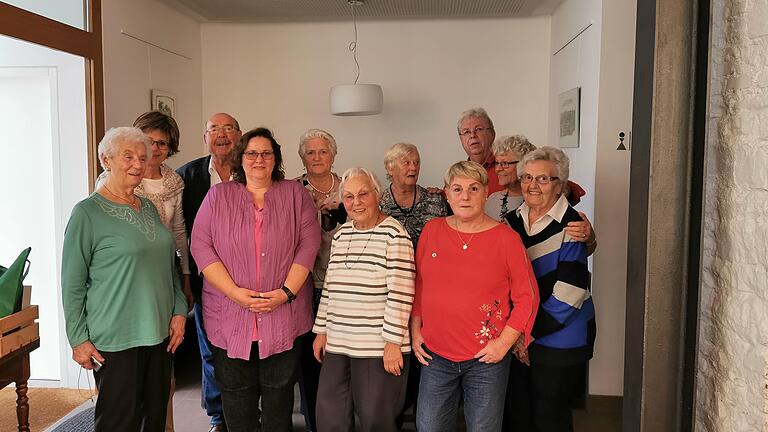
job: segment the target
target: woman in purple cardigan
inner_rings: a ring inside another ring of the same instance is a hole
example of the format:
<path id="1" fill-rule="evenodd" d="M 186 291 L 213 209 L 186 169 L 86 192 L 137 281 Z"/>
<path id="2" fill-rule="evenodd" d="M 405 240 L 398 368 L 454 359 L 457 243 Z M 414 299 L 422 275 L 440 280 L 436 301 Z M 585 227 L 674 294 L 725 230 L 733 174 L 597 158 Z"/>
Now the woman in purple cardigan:
<path id="1" fill-rule="evenodd" d="M 292 430 L 293 390 L 297 378 L 300 354 L 296 339 L 312 327 L 312 281 L 307 277 L 314 263 L 320 241 L 320 229 L 313 200 L 301 183 L 284 180 L 280 147 L 268 129 L 259 127 L 244 134 L 232 153 L 233 181 L 219 184 L 210 189 L 197 214 L 191 238 L 191 252 L 204 278 L 202 302 L 204 327 L 213 346 L 215 376 L 221 388 L 225 421 L 230 432 L 262 430 L 279 432 Z"/>

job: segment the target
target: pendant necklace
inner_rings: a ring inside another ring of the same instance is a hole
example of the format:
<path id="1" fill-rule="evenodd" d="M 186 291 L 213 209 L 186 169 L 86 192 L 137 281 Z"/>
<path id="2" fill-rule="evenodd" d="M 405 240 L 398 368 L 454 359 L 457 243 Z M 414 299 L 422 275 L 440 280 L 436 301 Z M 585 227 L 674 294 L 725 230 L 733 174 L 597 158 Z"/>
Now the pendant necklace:
<path id="1" fill-rule="evenodd" d="M 377 216 L 377 218 L 374 224 L 370 229 L 372 230 L 369 235 L 361 251 L 358 255 L 356 260 L 351 264 L 349 260 L 349 255 L 352 239 L 350 238 L 348 239 L 347 248 L 345 255 L 344 264 L 347 269 L 351 269 L 353 267 L 359 262 L 367 247 L 371 238 L 372 238 L 373 230 L 378 224 L 381 216 Z M 354 228 L 354 221 L 353 226 Z"/>
<path id="2" fill-rule="evenodd" d="M 335 174 L 334 176 L 332 172 L 331 174 L 332 180 L 332 184 L 331 186 L 326 192 L 322 191 L 315 186 L 309 179 L 309 175 L 308 174 L 306 179 L 308 184 L 311 186 L 314 191 L 320 194 L 325 196 L 325 198 L 329 198 L 335 186 Z"/>
<path id="3" fill-rule="evenodd" d="M 470 242 L 471 242 L 476 233 L 472 233 L 469 239 L 466 241 L 462 238 L 459 232 L 459 225 L 458 220 L 455 220 L 456 232 L 457 236 L 459 237 L 460 241 L 462 244 L 462 248 L 463 250 L 467 250 Z"/>
<path id="4" fill-rule="evenodd" d="M 113 196 L 129 205 L 133 208 L 138 209 L 138 205 L 135 194 L 133 197 L 133 201 L 128 201 L 128 200 L 124 198 L 119 196 L 113 192 L 105 185 L 104 184 L 103 188 Z"/>

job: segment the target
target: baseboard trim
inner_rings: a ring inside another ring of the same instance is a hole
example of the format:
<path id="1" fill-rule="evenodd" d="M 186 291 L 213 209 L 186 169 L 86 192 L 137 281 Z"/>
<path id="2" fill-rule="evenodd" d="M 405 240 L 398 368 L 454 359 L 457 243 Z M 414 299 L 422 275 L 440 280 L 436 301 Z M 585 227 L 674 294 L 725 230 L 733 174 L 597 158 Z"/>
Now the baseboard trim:
<path id="1" fill-rule="evenodd" d="M 588 412 L 611 413 L 616 413 L 621 415 L 623 408 L 623 396 L 594 395 L 587 395 L 586 409 Z"/>

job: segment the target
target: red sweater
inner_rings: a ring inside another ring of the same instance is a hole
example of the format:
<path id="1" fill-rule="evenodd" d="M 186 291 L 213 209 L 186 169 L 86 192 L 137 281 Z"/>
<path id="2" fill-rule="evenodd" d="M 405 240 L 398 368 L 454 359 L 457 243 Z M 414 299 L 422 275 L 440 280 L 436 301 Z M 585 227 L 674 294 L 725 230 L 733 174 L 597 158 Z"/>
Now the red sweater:
<path id="1" fill-rule="evenodd" d="M 531 339 L 530 334 L 539 304 L 538 289 L 527 253 L 518 235 L 504 224 L 474 234 L 458 232 L 448 225 L 445 218 L 435 218 L 426 224 L 419 241 L 416 256 L 416 293 L 412 314 L 422 319 L 422 335 L 426 345 L 430 350 L 451 361 L 464 361 L 472 359 L 490 339 L 499 337 L 505 325 L 524 333 L 527 346 Z M 465 251 L 462 247 L 465 241 L 468 246 Z"/>

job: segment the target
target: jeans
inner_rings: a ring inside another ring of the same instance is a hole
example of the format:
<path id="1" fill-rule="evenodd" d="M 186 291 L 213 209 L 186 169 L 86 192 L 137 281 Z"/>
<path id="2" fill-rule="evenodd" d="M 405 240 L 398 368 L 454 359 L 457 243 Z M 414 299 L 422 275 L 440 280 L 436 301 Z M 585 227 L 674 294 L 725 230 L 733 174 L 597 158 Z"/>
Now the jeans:
<path id="1" fill-rule="evenodd" d="M 215 378 L 213 360 L 213 355 L 211 351 L 211 345 L 204 330 L 203 325 L 202 305 L 197 301 L 193 308 L 196 326 L 199 347 L 202 363 L 202 396 L 201 405 L 206 411 L 212 425 L 224 424 L 224 420 L 221 396 L 221 392 Z"/>
<path id="2" fill-rule="evenodd" d="M 249 360 L 229 358 L 226 351 L 213 345 L 212 350 L 214 357 L 216 377 L 221 389 L 224 415 L 229 432 L 289 432 L 293 432 L 292 417 L 294 398 L 294 386 L 297 382 L 300 356 L 300 348 L 298 338 L 290 350 L 272 355 L 264 359 L 259 358 L 258 342 L 252 343 Z M 258 406 L 261 398 L 261 414 Z"/>
<path id="3" fill-rule="evenodd" d="M 500 362 L 493 364 L 482 363 L 475 359 L 458 362 L 453 362 L 427 350 L 432 357 L 429 366 L 422 366 L 419 393 L 424 396 L 418 399 L 416 419 L 418 432 L 445 432 L 454 430 L 457 419 L 459 402 L 463 394 L 467 432 L 497 432 L 501 431 L 505 394 L 508 378 L 511 355 L 509 352 Z"/>

